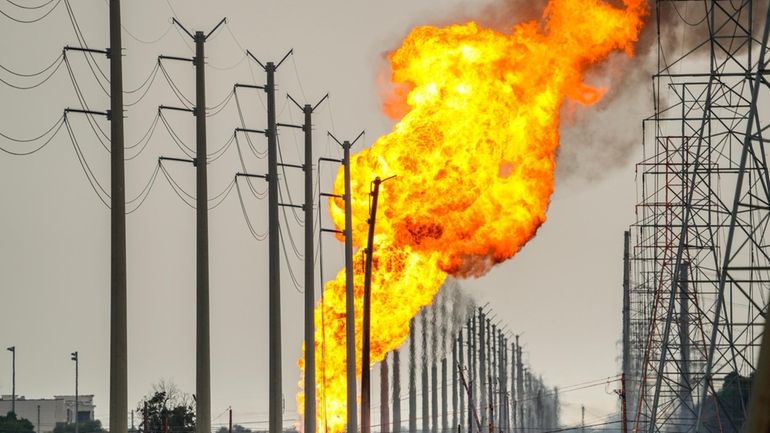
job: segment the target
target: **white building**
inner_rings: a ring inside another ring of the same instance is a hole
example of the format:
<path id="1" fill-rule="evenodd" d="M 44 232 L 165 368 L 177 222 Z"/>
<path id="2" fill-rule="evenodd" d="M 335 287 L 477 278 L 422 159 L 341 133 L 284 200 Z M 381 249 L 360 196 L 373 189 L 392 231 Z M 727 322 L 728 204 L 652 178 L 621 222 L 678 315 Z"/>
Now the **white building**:
<path id="1" fill-rule="evenodd" d="M 50 399 L 27 399 L 23 396 L 17 396 L 15 404 L 17 417 L 29 420 L 35 427 L 36 433 L 45 433 L 52 432 L 57 423 L 70 423 L 75 421 L 75 395 L 54 396 Z M 93 395 L 79 395 L 78 400 L 78 412 L 77 417 L 80 422 L 94 419 L 94 412 Z M 12 395 L 1 395 L 0 400 L 0 414 L 4 415 L 11 411 L 12 405 Z"/>

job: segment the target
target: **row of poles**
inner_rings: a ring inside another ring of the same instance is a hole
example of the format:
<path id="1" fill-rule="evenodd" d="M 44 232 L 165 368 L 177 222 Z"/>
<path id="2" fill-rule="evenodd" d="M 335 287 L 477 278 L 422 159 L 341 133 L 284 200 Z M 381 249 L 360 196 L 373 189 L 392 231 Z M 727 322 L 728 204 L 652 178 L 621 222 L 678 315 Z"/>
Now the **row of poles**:
<path id="1" fill-rule="evenodd" d="M 537 377 L 524 365 L 519 338 L 502 329 L 483 308 L 473 309 L 457 333 L 449 337 L 448 352 L 443 352 L 432 341 L 439 332 L 435 321 L 429 321 L 426 309 L 412 321 L 408 345 L 408 389 L 404 399 L 401 387 L 401 351 L 392 351 L 380 364 L 380 432 L 385 433 L 473 433 L 500 433 L 520 430 L 536 432 L 556 428 L 559 422 L 558 390 L 546 388 L 541 379 Z M 406 426 L 402 425 L 402 400 L 408 401 Z"/>
<path id="2" fill-rule="evenodd" d="M 268 174 L 237 173 L 235 177 L 260 178 L 268 182 L 269 319 L 269 433 L 279 433 L 283 430 L 282 415 L 283 390 L 282 386 L 279 206 L 301 207 L 304 211 L 305 225 L 305 252 L 313 252 L 313 185 L 312 114 L 325 97 L 314 106 L 307 104 L 302 106 L 289 97 L 304 112 L 304 124 L 298 125 L 277 123 L 275 73 L 291 51 L 278 62 L 261 62 L 247 50 L 247 55 L 261 66 L 266 74 L 266 85 L 235 84 L 234 91 L 243 88 L 264 91 L 267 97 L 267 130 L 237 128 L 236 132 L 266 135 L 268 151 Z M 83 47 L 67 49 L 106 54 L 110 61 L 110 111 L 103 112 L 80 109 L 67 109 L 64 114 L 104 115 L 110 121 L 111 179 L 111 254 L 110 325 L 110 432 L 125 433 L 128 427 L 126 418 L 115 414 L 128 413 L 127 394 L 127 307 L 124 135 L 121 22 L 120 0 L 109 0 L 110 47 L 106 51 Z M 205 42 L 226 20 L 220 21 L 209 33 L 189 31 L 175 18 L 174 22 L 195 42 L 195 57 L 160 56 L 158 61 L 175 61 L 192 62 L 195 68 L 195 108 L 160 106 L 158 110 L 190 111 L 196 119 L 196 156 L 194 160 L 162 156 L 160 160 L 192 163 L 196 169 L 196 427 L 198 433 L 210 433 L 211 417 L 210 364 L 208 220 L 205 54 Z M 352 216 L 350 178 L 350 149 L 362 135 L 353 140 L 337 141 L 343 149 L 344 159 L 319 158 L 317 163 L 332 162 L 344 165 L 345 187 L 345 228 L 342 234 L 345 239 L 346 287 L 348 378 L 348 432 L 357 432 L 356 397 L 353 273 Z M 305 160 L 302 166 L 278 163 L 278 127 L 298 128 L 305 132 Z M 301 205 L 279 202 L 278 166 L 296 167 L 304 171 L 305 203 Z M 315 432 L 315 356 L 313 343 L 306 346 L 305 405 L 305 432 Z M 313 254 L 307 253 L 305 257 L 304 303 L 305 341 L 314 341 L 313 311 L 315 302 Z M 339 231 L 321 228 L 319 233 Z"/>

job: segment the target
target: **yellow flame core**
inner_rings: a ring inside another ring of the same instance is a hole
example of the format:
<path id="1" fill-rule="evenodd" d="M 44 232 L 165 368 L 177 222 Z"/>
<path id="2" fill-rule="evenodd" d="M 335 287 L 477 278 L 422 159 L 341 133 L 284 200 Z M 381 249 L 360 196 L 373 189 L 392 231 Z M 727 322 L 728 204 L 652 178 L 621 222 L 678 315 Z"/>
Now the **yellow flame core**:
<path id="1" fill-rule="evenodd" d="M 372 298 L 371 363 L 375 363 L 404 342 L 409 332 L 409 322 L 423 306 L 429 305 L 447 275 L 462 277 L 484 275 L 493 265 L 513 257 L 544 222 L 553 187 L 555 155 L 559 142 L 559 110 L 567 96 L 584 104 L 595 103 L 604 92 L 582 82 L 585 70 L 618 49 L 631 54 L 647 12 L 645 0 L 624 0 L 624 8 L 617 8 L 598 0 L 550 0 L 541 20 L 518 24 L 509 35 L 481 27 L 473 22 L 441 28 L 426 26 L 415 28 L 389 57 L 393 83 L 409 88 L 394 92 L 394 100 L 385 102 L 388 108 L 403 106 L 403 115 L 390 134 L 380 137 L 372 146 L 352 156 L 351 175 L 354 246 L 365 246 L 368 223 L 370 182 L 376 177 L 398 176 L 382 186 L 376 230 Z M 327 284 L 315 314 L 317 426 L 320 433 L 341 433 L 346 426 L 345 271 Z M 363 283 L 363 254 L 359 250 L 354 261 L 356 318 L 361 318 Z M 344 201 L 332 198 L 329 209 L 337 228 L 344 228 Z M 361 322 L 356 320 L 357 374 L 361 374 Z M 338 195 L 345 191 L 341 169 L 333 186 Z M 300 391 L 297 401 L 302 412 L 304 396 Z M 304 372 L 304 358 L 298 362 Z"/>

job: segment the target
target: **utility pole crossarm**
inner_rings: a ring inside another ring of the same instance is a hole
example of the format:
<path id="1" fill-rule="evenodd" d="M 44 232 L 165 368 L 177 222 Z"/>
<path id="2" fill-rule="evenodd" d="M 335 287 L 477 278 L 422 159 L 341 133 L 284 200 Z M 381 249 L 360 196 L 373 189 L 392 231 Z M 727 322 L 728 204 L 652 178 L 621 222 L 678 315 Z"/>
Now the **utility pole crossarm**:
<path id="1" fill-rule="evenodd" d="M 110 52 L 108 51 L 110 50 L 103 50 L 81 47 L 74 47 L 67 45 L 64 47 L 64 51 L 74 51 L 87 52 L 92 53 L 103 54 L 109 57 Z"/>
<path id="2" fill-rule="evenodd" d="M 304 166 L 303 165 L 284 163 L 278 163 L 277 165 L 279 166 L 293 168 L 304 170 Z"/>
<path id="3" fill-rule="evenodd" d="M 159 162 L 166 161 L 181 162 L 195 164 L 195 160 L 182 158 L 170 157 L 161 156 L 158 158 Z"/>
<path id="4" fill-rule="evenodd" d="M 253 85 L 249 84 L 243 84 L 237 83 L 235 84 L 234 85 L 234 89 L 243 88 L 265 90 L 264 86 Z"/>
<path id="5" fill-rule="evenodd" d="M 236 128 L 235 131 L 238 132 L 252 133 L 259 134 L 268 135 L 268 131 L 266 130 L 261 130 L 245 128 Z"/>
<path id="6" fill-rule="evenodd" d="M 265 175 L 253 174 L 247 173 L 243 173 L 239 172 L 235 174 L 236 178 L 240 177 L 259 178 L 263 179 L 267 181 L 269 176 Z"/>
<path id="7" fill-rule="evenodd" d="M 304 209 L 304 205 L 299 205 L 288 203 L 278 203 L 279 206 L 296 208 L 300 209 Z"/>
<path id="8" fill-rule="evenodd" d="M 281 127 L 286 127 L 298 129 L 304 129 L 304 126 L 302 125 L 289 124 L 281 123 L 277 123 L 276 126 Z"/>
<path id="9" fill-rule="evenodd" d="M 227 22 L 227 17 L 224 17 L 209 33 L 205 35 L 204 40 L 207 40 L 219 27 Z"/>
<path id="10" fill-rule="evenodd" d="M 99 115 L 107 117 L 111 116 L 110 115 L 109 111 L 98 111 L 81 109 L 69 108 L 65 108 L 64 113 L 65 111 L 65 116 L 69 113 L 87 114 L 92 115 Z"/>
<path id="11" fill-rule="evenodd" d="M 177 111 L 188 112 L 194 114 L 195 114 L 195 109 L 193 108 L 188 108 L 176 107 L 172 106 L 160 105 L 158 108 L 160 112 L 160 110 L 168 110 Z"/>
<path id="12" fill-rule="evenodd" d="M 323 192 L 319 194 L 323 197 L 338 198 L 344 199 L 345 198 L 344 195 L 335 194 L 329 193 L 323 193 Z"/>
<path id="13" fill-rule="evenodd" d="M 158 58 L 159 61 L 164 60 L 173 60 L 177 61 L 190 62 L 194 63 L 195 59 L 193 58 L 178 57 L 176 56 L 159 55 Z"/>
<path id="14" fill-rule="evenodd" d="M 195 39 L 195 36 L 183 26 L 180 21 L 175 18 L 177 17 L 173 17 L 172 19 L 172 23 L 178 25 L 191 39 Z"/>
<path id="15" fill-rule="evenodd" d="M 340 230 L 334 229 L 321 228 L 320 231 L 323 232 L 339 234 L 344 235 L 344 231 Z"/>
<path id="16" fill-rule="evenodd" d="M 337 159 L 331 158 L 322 157 L 318 159 L 319 163 L 322 161 L 328 162 L 332 162 L 340 164 L 344 164 L 344 161 L 340 159 Z"/>

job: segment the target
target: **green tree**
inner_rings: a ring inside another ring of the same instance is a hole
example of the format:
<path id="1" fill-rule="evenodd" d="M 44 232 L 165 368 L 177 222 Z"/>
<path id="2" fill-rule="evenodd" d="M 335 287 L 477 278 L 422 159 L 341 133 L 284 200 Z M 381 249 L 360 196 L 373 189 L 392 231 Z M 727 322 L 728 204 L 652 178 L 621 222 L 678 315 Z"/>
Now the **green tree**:
<path id="1" fill-rule="evenodd" d="M 103 429 L 100 420 L 89 420 L 87 421 L 80 421 L 78 424 L 78 433 L 106 433 L 106 430 Z M 75 423 L 57 423 L 52 433 L 75 433 Z"/>
<path id="2" fill-rule="evenodd" d="M 19 419 L 14 412 L 8 412 L 7 416 L 0 416 L 0 433 L 34 433 L 34 427 L 31 422 L 23 418 Z"/>
<path id="3" fill-rule="evenodd" d="M 144 433 L 195 433 L 195 412 L 193 399 L 190 395 L 182 392 L 171 382 L 162 381 L 153 386 L 153 392 L 143 400 L 138 403 L 137 412 L 143 420 L 139 429 Z"/>

